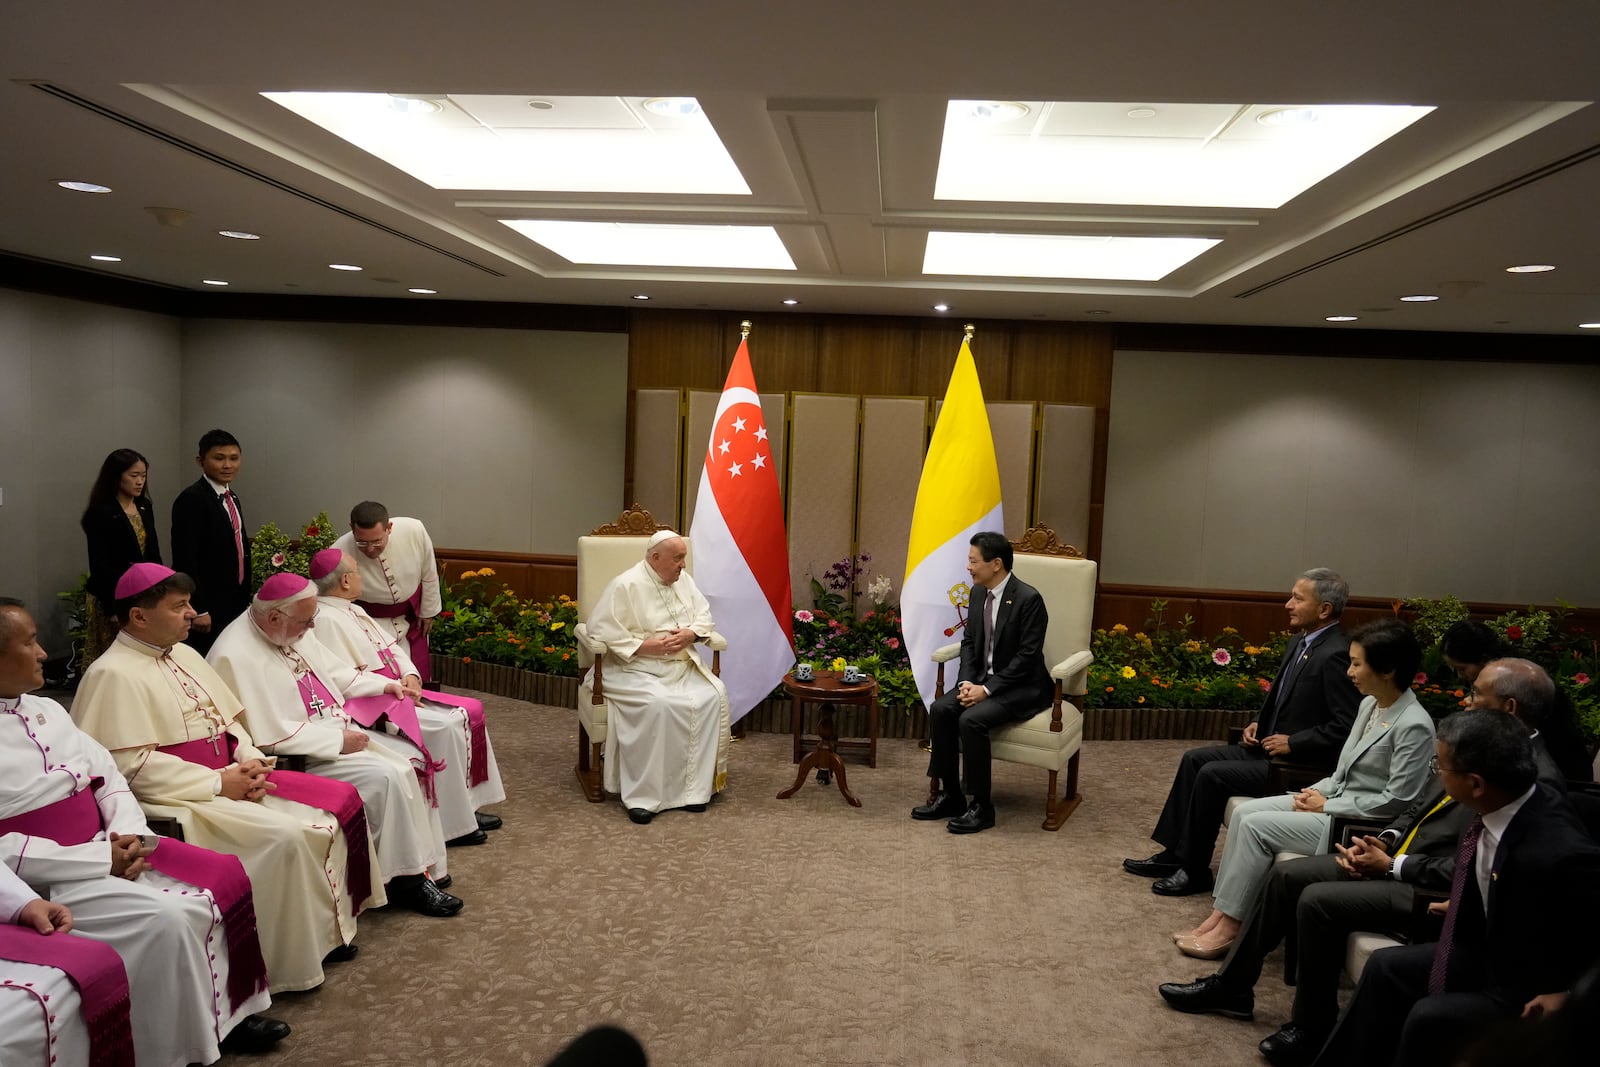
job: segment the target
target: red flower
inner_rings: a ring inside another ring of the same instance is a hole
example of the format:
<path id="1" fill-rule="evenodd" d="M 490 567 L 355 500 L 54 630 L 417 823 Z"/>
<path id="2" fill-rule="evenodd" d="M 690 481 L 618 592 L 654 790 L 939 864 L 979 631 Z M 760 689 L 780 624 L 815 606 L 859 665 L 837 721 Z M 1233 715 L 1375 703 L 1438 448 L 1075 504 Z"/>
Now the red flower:
<path id="1" fill-rule="evenodd" d="M 314 537 L 319 535 L 320 531 L 318 527 L 314 525 L 305 528 L 304 533 L 304 537 Z"/>
<path id="2" fill-rule="evenodd" d="M 454 615 L 453 611 L 447 610 L 439 612 L 439 617 L 443 619 L 453 619 Z"/>
<path id="3" fill-rule="evenodd" d="M 1423 672 L 1418 672 L 1413 679 L 1413 686 L 1418 686 L 1425 685 L 1428 681 L 1428 676 Z"/>
<path id="4" fill-rule="evenodd" d="M 1506 637 L 1512 641 L 1519 641 L 1523 636 L 1523 631 L 1521 627 L 1516 625 L 1509 625 L 1506 629 Z"/>

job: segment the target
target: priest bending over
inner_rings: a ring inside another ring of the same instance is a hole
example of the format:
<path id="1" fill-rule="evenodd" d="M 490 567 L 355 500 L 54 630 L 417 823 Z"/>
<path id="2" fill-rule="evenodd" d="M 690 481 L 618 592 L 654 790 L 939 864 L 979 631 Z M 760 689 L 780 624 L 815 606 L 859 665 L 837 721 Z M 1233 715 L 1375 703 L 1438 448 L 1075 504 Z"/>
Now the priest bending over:
<path id="1" fill-rule="evenodd" d="M 266 580 L 247 612 L 220 634 L 207 659 L 245 706 L 239 718 L 262 751 L 276 755 L 305 755 L 309 772 L 354 784 L 363 800 L 379 866 L 389 899 L 426 915 L 441 917 L 459 913 L 464 902 L 442 890 L 428 875 L 430 867 L 441 881 L 446 878 L 444 840 L 437 811 L 428 800 L 427 783 L 437 768 L 426 752 L 382 729 L 364 730 L 346 709 L 346 700 L 362 697 L 389 697 L 390 718 L 404 718 L 404 709 L 411 707 L 398 682 L 362 675 L 340 661 L 309 634 L 317 607 L 314 586 L 302 576 L 282 572 Z"/>
<path id="2" fill-rule="evenodd" d="M 240 857 L 253 885 L 260 937 L 273 993 L 311 989 L 323 981 L 323 958 L 348 959 L 354 955 L 355 917 L 362 907 L 385 904 L 380 883 L 372 900 L 372 847 L 364 810 L 355 787 L 343 781 L 273 769 L 274 760 L 259 751 L 239 718 L 243 710 L 235 694 L 197 652 L 182 643 L 195 612 L 189 602 L 192 580 L 157 563 L 131 566 L 116 585 L 115 609 L 124 626 L 109 648 L 84 675 L 72 708 L 78 726 L 109 749 L 148 817 L 176 819 L 187 842 Z"/>
<path id="3" fill-rule="evenodd" d="M 391 518 L 384 505 L 375 501 L 362 501 L 350 513 L 351 530 L 332 545 L 355 558 L 363 580 L 361 604 L 378 623 L 406 645 L 423 682 L 431 678 L 427 636 L 442 607 L 439 584 L 439 573 L 431 538 L 420 520 L 403 517 Z"/>
<path id="4" fill-rule="evenodd" d="M 311 561 L 310 572 L 318 593 L 315 633 L 317 640 L 359 670 L 400 682 L 405 695 L 413 702 L 426 750 L 445 765 L 434 777 L 440 819 L 448 845 L 482 844 L 486 839 L 485 831 L 501 827 L 500 817 L 477 811 L 482 806 L 504 801 L 505 793 L 490 743 L 482 703 L 470 697 L 423 691 L 420 673 L 405 647 L 388 629 L 377 624 L 360 605 L 364 581 L 352 556 L 331 547 L 318 553 Z"/>
<path id="5" fill-rule="evenodd" d="M 270 1004 L 248 879 L 238 859 L 151 834 L 142 811 L 108 751 L 77 728 L 59 703 L 27 694 L 43 685 L 44 650 L 38 644 L 35 622 L 18 601 L 0 597 L 0 860 L 37 895 L 70 910 L 73 932 L 110 945 L 123 959 L 131 992 L 131 1030 L 139 1067 L 172 1067 L 217 1061 L 223 1050 L 261 1050 L 289 1033 L 286 1023 L 253 1015 Z"/>
<path id="6" fill-rule="evenodd" d="M 726 785 L 726 757 L 730 731 L 729 706 L 725 687 L 690 647 L 714 632 L 709 605 L 685 570 L 686 542 L 673 532 L 663 530 L 651 537 L 643 560 L 609 582 L 587 619 L 587 636 L 605 645 L 605 654 L 584 680 L 585 691 L 592 690 L 598 673 L 609 716 L 604 765 L 604 788 L 619 794 L 634 823 L 647 823 L 659 812 L 670 807 L 703 812 L 712 795 Z"/>

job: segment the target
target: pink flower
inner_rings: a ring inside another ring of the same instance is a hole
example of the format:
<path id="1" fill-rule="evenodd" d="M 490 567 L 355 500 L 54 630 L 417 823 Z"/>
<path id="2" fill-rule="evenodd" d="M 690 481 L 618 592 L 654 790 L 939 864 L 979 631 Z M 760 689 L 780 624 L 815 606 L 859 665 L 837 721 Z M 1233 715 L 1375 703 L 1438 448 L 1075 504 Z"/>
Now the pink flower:
<path id="1" fill-rule="evenodd" d="M 891 649 L 900 649 L 900 640 L 895 637 L 890 637 L 885 640 L 886 645 Z M 1586 683 L 1587 677 L 1583 676 Z"/>
<path id="2" fill-rule="evenodd" d="M 281 567 L 285 565 L 286 559 L 283 553 L 277 553 L 272 556 L 270 562 L 274 567 Z"/>
<path id="3" fill-rule="evenodd" d="M 1414 676 L 1412 684 L 1415 686 L 1419 686 L 1427 684 L 1428 680 L 1428 676 L 1423 672 L 1419 672 Z"/>
<path id="4" fill-rule="evenodd" d="M 1590 683 L 1590 676 L 1583 672 L 1579 672 L 1574 677 L 1574 682 L 1579 685 L 1586 685 Z"/>
<path id="5" fill-rule="evenodd" d="M 1225 648 L 1215 648 L 1211 658 L 1216 665 L 1225 666 L 1231 662 L 1231 655 Z"/>
<path id="6" fill-rule="evenodd" d="M 1271 687 L 1271 682 L 1267 679 L 1258 677 L 1258 686 L 1263 691 L 1270 691 Z"/>
<path id="7" fill-rule="evenodd" d="M 808 623 L 813 621 L 814 617 L 811 611 L 803 609 L 794 612 L 794 619 L 799 622 Z"/>

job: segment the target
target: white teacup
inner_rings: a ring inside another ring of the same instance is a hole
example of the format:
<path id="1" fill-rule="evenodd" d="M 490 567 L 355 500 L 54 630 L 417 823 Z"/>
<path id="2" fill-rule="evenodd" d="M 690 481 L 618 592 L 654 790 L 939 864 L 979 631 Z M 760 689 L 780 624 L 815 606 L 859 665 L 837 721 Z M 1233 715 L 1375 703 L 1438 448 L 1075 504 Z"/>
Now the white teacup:
<path id="1" fill-rule="evenodd" d="M 854 665 L 847 665 L 844 670 L 842 680 L 847 683 L 855 683 L 860 681 L 862 677 L 861 673 L 858 667 Z"/>
<path id="2" fill-rule="evenodd" d="M 813 668 L 811 664 L 807 663 L 798 663 L 794 669 L 793 673 L 796 680 L 803 682 L 809 682 L 813 680 Z"/>

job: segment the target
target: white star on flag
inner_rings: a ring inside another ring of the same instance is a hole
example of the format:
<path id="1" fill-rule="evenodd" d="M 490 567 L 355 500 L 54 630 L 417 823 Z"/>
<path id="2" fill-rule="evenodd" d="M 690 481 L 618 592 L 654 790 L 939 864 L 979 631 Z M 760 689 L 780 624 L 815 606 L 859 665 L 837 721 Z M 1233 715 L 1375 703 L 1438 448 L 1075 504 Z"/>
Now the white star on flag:
<path id="1" fill-rule="evenodd" d="M 757 453 L 753 461 L 754 466 L 756 469 L 760 469 L 764 468 L 765 462 L 765 456 L 759 453 Z"/>
<path id="2" fill-rule="evenodd" d="M 755 435 L 758 440 L 766 441 L 767 433 L 765 426 L 761 424 L 756 431 Z"/>
<path id="3" fill-rule="evenodd" d="M 742 432 L 745 427 L 745 420 L 741 417 L 737 417 L 733 420 L 733 424 L 735 432 Z"/>
<path id="4" fill-rule="evenodd" d="M 726 454 L 730 448 L 730 443 L 725 440 L 719 443 L 719 449 L 721 453 Z"/>
<path id="5" fill-rule="evenodd" d="M 737 477 L 742 473 L 741 465 L 737 463 L 733 463 L 730 467 L 729 470 L 730 475 Z"/>

